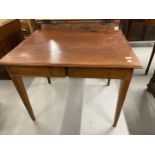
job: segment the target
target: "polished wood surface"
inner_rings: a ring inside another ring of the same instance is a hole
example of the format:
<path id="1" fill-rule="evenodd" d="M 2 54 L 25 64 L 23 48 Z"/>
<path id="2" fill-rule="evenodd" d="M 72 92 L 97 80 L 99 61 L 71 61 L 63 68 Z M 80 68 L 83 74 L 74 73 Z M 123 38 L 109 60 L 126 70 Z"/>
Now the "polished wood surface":
<path id="1" fill-rule="evenodd" d="M 101 32 L 71 31 L 41 30 L 39 31 L 35 31 L 30 37 L 25 40 L 17 47 L 11 51 L 11 52 L 1 59 L 1 64 L 10 65 L 36 66 L 62 66 L 68 67 L 72 66 L 81 67 L 95 67 L 118 68 L 141 68 L 141 65 L 134 53 L 133 53 L 121 31 L 107 30 Z M 127 60 L 127 58 L 131 56 L 132 62 Z"/>
<path id="2" fill-rule="evenodd" d="M 34 32 L 28 39 L 21 43 L 18 47 L 13 50 L 2 59 L 0 63 L 5 65 L 14 84 L 18 92 L 21 97 L 28 112 L 32 119 L 35 120 L 35 118 L 25 89 L 21 77 L 24 76 L 30 76 L 63 77 L 67 76 L 75 78 L 97 78 L 118 79 L 122 80 L 119 93 L 118 100 L 114 122 L 113 126 L 116 126 L 125 98 L 132 74 L 134 68 L 141 68 L 141 65 L 129 46 L 125 38 L 120 31 L 107 30 L 100 32 L 73 31 L 59 31 L 43 30 Z"/>

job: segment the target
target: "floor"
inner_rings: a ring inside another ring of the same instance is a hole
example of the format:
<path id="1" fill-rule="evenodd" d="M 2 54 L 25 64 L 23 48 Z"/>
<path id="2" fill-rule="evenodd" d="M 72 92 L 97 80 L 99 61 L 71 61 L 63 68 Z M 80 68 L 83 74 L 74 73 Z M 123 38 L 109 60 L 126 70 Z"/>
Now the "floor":
<path id="1" fill-rule="evenodd" d="M 24 82 L 27 89 L 31 104 L 37 119 L 37 122 L 32 122 L 24 107 L 22 102 L 15 89 L 11 81 L 3 80 L 0 81 L 0 134 L 49 134 L 53 135 L 58 134 L 93 134 L 97 135 L 110 134 L 149 134 L 155 134 L 155 100 L 150 93 L 146 92 L 146 86 L 153 73 L 155 63 L 154 59 L 148 75 L 144 77 L 144 72 L 153 46 L 149 45 L 144 47 L 134 47 L 133 50 L 139 58 L 144 66 L 144 69 L 139 70 L 135 70 L 134 74 L 125 102 L 118 124 L 116 128 L 112 127 L 119 85 L 119 80 L 112 80 L 110 87 L 106 87 L 107 79 L 92 79 L 52 78 L 52 84 L 49 85 L 46 78 L 24 78 Z"/>

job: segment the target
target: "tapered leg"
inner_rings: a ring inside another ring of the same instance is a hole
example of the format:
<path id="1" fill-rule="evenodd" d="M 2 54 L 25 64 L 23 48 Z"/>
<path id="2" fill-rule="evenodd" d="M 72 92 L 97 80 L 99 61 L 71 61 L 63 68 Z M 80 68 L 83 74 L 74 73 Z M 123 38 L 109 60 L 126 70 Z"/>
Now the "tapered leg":
<path id="1" fill-rule="evenodd" d="M 29 100 L 27 93 L 22 80 L 21 77 L 13 77 L 15 76 L 11 77 L 12 80 L 21 98 L 30 116 L 33 121 L 35 121 L 35 117 L 31 106 Z"/>
<path id="2" fill-rule="evenodd" d="M 107 86 L 111 85 L 110 84 L 111 79 L 108 79 Z"/>
<path id="3" fill-rule="evenodd" d="M 123 105 L 126 95 L 128 89 L 131 79 L 126 79 L 128 80 L 121 80 L 120 88 L 119 91 L 117 105 L 115 115 L 114 122 L 113 126 L 115 127 L 117 124 L 120 114 L 121 110 L 123 106 Z"/>
<path id="4" fill-rule="evenodd" d="M 150 57 L 150 59 L 148 65 L 145 72 L 145 75 L 147 75 L 151 64 L 155 53 L 155 43 Z"/>
<path id="5" fill-rule="evenodd" d="M 47 77 L 48 83 L 51 84 L 51 80 L 50 77 Z"/>

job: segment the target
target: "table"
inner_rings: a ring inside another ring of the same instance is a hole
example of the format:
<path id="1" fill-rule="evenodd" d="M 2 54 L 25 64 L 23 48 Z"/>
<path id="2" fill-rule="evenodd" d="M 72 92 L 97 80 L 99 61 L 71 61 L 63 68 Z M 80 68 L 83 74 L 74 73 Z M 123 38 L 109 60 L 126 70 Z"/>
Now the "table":
<path id="1" fill-rule="evenodd" d="M 74 78 L 98 78 L 117 79 L 121 79 L 121 81 L 118 98 L 114 121 L 113 126 L 116 126 L 126 95 L 132 77 L 133 69 L 136 68 L 142 68 L 141 64 L 135 55 L 132 51 L 121 31 L 109 30 L 105 30 L 101 32 L 82 31 L 52 30 L 37 30 L 30 36 L 4 57 L 0 60 L 0 64 L 5 65 L 12 80 L 32 120 L 35 121 L 35 117 L 26 91 L 22 79 L 23 76 L 31 76 L 64 77 L 68 76 Z"/>

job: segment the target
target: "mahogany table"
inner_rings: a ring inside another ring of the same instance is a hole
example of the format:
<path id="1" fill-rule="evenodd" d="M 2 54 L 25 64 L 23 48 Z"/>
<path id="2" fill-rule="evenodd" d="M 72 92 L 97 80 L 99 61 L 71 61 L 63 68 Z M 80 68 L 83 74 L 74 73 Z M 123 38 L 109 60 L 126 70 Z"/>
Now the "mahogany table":
<path id="1" fill-rule="evenodd" d="M 100 78 L 117 79 L 121 79 L 121 81 L 118 98 L 114 121 L 113 126 L 116 126 L 125 98 L 131 79 L 134 68 L 142 68 L 141 64 L 135 55 L 132 51 L 121 31 L 110 30 L 106 30 L 101 32 L 80 31 L 48 30 L 37 30 L 29 37 L 25 40 L 9 53 L 1 59 L 0 64 L 5 65 L 12 80 L 32 120 L 36 120 L 25 88 L 22 79 L 23 76 L 32 76 L 63 77 L 67 76 L 75 78 Z"/>

